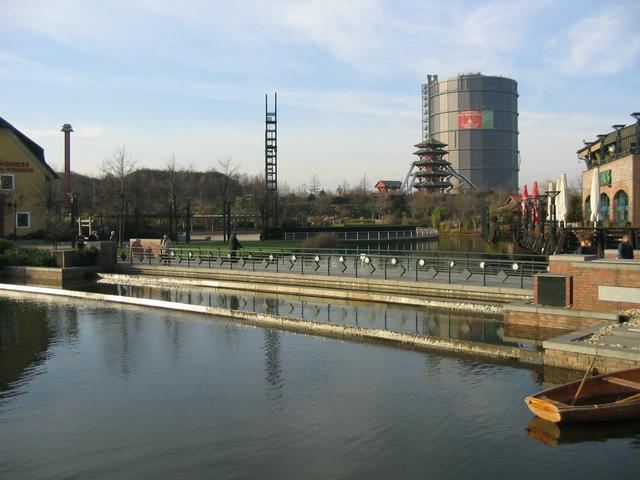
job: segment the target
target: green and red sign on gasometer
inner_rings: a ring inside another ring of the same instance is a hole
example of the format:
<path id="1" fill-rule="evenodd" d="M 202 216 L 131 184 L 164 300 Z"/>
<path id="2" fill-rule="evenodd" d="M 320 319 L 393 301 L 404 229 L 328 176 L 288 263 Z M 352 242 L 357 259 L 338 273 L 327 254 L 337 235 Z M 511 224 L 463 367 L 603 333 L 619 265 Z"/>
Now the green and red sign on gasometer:
<path id="1" fill-rule="evenodd" d="M 494 128 L 494 115 L 492 110 L 471 110 L 467 111 L 458 111 L 458 129 L 490 129 Z"/>

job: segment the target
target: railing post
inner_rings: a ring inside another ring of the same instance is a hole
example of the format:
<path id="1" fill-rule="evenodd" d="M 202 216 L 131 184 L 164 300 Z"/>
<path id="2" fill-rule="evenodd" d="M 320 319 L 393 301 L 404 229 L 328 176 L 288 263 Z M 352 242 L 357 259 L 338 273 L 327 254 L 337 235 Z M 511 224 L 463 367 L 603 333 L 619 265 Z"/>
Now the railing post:
<path id="1" fill-rule="evenodd" d="M 331 255 L 328 255 L 327 262 L 327 275 L 330 276 L 331 257 Z"/>

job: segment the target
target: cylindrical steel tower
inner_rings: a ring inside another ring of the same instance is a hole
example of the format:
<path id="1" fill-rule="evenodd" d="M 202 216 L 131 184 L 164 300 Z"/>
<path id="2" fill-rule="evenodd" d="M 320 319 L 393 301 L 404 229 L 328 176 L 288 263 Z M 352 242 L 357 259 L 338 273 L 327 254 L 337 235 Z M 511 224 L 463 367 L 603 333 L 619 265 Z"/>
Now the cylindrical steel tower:
<path id="1" fill-rule="evenodd" d="M 485 76 L 478 73 L 461 75 L 445 80 L 438 80 L 436 76 L 428 76 L 428 88 L 423 87 L 423 115 L 428 118 L 428 122 L 423 122 L 423 129 L 429 129 L 423 135 L 431 136 L 448 145 L 449 154 L 448 159 L 454 169 L 478 188 L 517 191 L 519 166 L 518 153 L 518 135 L 517 82 L 508 78 L 496 76 Z"/>

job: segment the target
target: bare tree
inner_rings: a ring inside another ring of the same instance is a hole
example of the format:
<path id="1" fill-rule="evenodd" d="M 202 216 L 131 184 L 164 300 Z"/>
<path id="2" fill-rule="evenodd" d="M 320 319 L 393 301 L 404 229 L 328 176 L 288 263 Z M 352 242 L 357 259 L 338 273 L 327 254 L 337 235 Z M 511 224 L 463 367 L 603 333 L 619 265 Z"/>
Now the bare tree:
<path id="1" fill-rule="evenodd" d="M 366 174 L 364 174 L 359 183 L 357 189 L 359 194 L 366 195 L 369 191 L 369 182 L 368 178 Z"/>
<path id="2" fill-rule="evenodd" d="M 336 190 L 336 194 L 343 196 L 348 194 L 350 192 L 351 188 L 351 187 L 348 181 L 345 180 L 339 184 Z"/>
<path id="3" fill-rule="evenodd" d="M 103 184 L 105 191 L 116 197 L 117 203 L 118 229 L 118 239 L 120 245 L 122 241 L 124 235 L 123 231 L 125 227 L 124 220 L 127 208 L 127 203 L 131 188 L 131 175 L 135 170 L 136 166 L 136 162 L 123 145 L 114 153 L 111 159 L 104 160 L 101 169 L 103 177 Z"/>
<path id="4" fill-rule="evenodd" d="M 234 187 L 236 180 L 238 167 L 233 165 L 232 158 L 231 156 L 227 156 L 218 160 L 219 171 L 223 176 L 222 184 L 218 195 L 221 201 L 223 216 L 223 239 L 226 243 L 229 239 L 231 234 L 231 208 L 235 191 Z"/>
<path id="5" fill-rule="evenodd" d="M 312 174 L 309 181 L 308 186 L 308 190 L 310 194 L 314 196 L 318 194 L 318 193 L 321 189 L 321 184 L 319 179 L 316 174 Z"/>
<path id="6" fill-rule="evenodd" d="M 63 202 L 63 197 L 60 182 L 55 180 L 50 180 L 45 178 L 36 186 L 37 206 L 46 212 L 46 227 L 48 231 L 49 228 L 62 208 Z"/>
<path id="7" fill-rule="evenodd" d="M 170 216 L 170 231 L 177 234 L 179 211 L 183 199 L 185 184 L 186 170 L 177 166 L 175 155 L 172 154 L 167 160 L 165 168 L 166 174 L 166 186 L 169 200 Z"/>

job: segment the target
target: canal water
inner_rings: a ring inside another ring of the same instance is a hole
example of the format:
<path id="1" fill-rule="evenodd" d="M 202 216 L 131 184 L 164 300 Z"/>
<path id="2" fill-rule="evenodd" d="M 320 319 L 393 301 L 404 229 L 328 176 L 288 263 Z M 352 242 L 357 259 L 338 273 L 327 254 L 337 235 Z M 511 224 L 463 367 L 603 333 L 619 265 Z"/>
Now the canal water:
<path id="1" fill-rule="evenodd" d="M 343 341 L 243 326 L 212 317 L 137 308 L 113 308 L 78 302 L 18 300 L 0 297 L 0 479 L 120 478 L 311 479 L 526 478 L 603 478 L 615 474 L 616 478 L 636 478 L 640 460 L 640 423 L 569 428 L 533 422 L 521 398 L 541 388 L 546 372 L 467 358 L 463 359 L 371 344 Z"/>
<path id="2" fill-rule="evenodd" d="M 506 242 L 492 243 L 485 242 L 480 235 L 450 234 L 441 234 L 439 238 L 416 242 L 396 241 L 352 243 L 335 250 L 339 252 L 349 251 L 349 252 L 394 253 L 399 254 L 409 252 L 429 254 L 434 254 L 440 252 L 447 252 L 485 254 L 506 254 L 509 250 Z M 197 246 L 197 242 L 192 245 Z"/>

